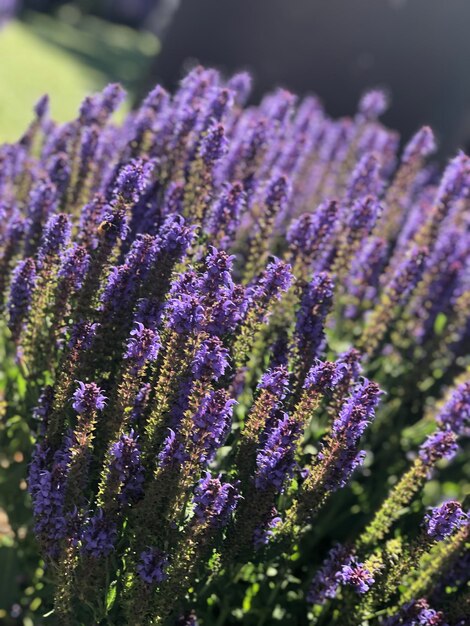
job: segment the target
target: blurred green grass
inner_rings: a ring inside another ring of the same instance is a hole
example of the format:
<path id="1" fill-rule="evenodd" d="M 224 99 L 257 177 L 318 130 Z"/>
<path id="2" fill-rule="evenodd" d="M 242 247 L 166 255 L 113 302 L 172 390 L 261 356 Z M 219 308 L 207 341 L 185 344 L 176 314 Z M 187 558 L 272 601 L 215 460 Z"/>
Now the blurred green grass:
<path id="1" fill-rule="evenodd" d="M 81 101 L 86 94 L 100 89 L 108 83 L 117 81 L 123 83 L 133 97 L 143 80 L 153 57 L 159 51 L 159 42 L 152 33 L 135 31 L 129 28 L 110 24 L 100 19 L 72 14 L 63 14 L 68 21 L 28 12 L 22 21 L 12 21 L 0 33 L 0 141 L 17 140 L 31 119 L 33 103 L 44 93 L 50 94 L 52 115 L 57 121 L 64 121 L 74 118 Z"/>

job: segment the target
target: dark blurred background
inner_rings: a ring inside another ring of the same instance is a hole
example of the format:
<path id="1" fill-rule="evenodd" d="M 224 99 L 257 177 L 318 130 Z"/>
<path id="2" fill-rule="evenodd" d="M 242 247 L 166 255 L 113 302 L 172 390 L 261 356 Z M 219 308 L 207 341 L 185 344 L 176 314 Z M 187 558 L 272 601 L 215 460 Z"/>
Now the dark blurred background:
<path id="1" fill-rule="evenodd" d="M 78 0 L 73 3 L 56 0 L 24 0 L 22 17 L 32 23 L 30 10 L 45 12 L 70 22 L 71 8 L 84 18 L 92 15 L 104 22 L 125 25 L 141 33 L 152 33 L 160 41 L 159 53 L 137 65 L 131 91 L 138 97 L 157 80 L 172 88 L 188 67 L 197 62 L 215 66 L 228 73 L 243 68 L 251 71 L 255 78 L 255 98 L 279 84 L 300 93 L 315 92 L 322 98 L 329 113 L 335 116 L 351 114 L 361 92 L 368 87 L 380 85 L 388 89 L 393 103 L 384 120 L 407 137 L 421 124 L 429 122 L 437 131 L 444 155 L 460 147 L 470 147 L 470 36 L 470 0 Z"/>

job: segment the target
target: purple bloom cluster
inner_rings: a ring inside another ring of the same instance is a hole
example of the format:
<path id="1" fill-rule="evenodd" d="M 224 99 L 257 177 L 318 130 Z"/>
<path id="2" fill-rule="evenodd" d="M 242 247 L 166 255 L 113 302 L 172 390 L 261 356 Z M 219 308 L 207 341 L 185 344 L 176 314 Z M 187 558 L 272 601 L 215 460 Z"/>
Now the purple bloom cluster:
<path id="1" fill-rule="evenodd" d="M 98 410 L 101 411 L 105 408 L 106 402 L 106 398 L 103 394 L 101 389 L 94 383 L 84 383 L 81 381 L 77 381 L 79 385 L 73 395 L 73 401 L 72 405 L 75 411 L 80 414 L 90 414 Z"/>
<path id="2" fill-rule="evenodd" d="M 127 344 L 127 349 L 124 358 L 130 360 L 135 366 L 136 370 L 141 369 L 147 362 L 156 361 L 161 346 L 160 339 L 158 332 L 144 327 L 143 323 L 137 322 L 136 327 L 131 331 L 129 340 Z"/>
<path id="3" fill-rule="evenodd" d="M 220 478 L 213 478 L 208 471 L 203 479 L 199 481 L 196 487 L 193 500 L 194 504 L 194 515 L 198 524 L 207 524 L 214 528 L 224 527 L 228 522 L 232 513 L 236 509 L 237 503 L 240 497 L 235 486 L 230 483 L 221 481 Z"/>
<path id="4" fill-rule="evenodd" d="M 447 501 L 440 506 L 433 508 L 430 512 L 426 514 L 425 521 L 425 530 L 426 534 L 431 540 L 438 541 L 442 541 L 458 530 L 466 521 L 468 517 L 463 511 L 459 502 L 453 501 Z"/>
<path id="5" fill-rule="evenodd" d="M 148 548 L 141 553 L 136 569 L 140 579 L 149 585 L 156 585 L 162 582 L 166 577 L 166 569 L 168 565 L 168 556 L 160 550 L 156 548 Z"/>
<path id="6" fill-rule="evenodd" d="M 255 483 L 258 489 L 262 490 L 271 487 L 277 491 L 281 490 L 284 482 L 287 477 L 292 474 L 294 467 L 295 444 L 298 437 L 298 426 L 289 415 L 284 414 L 278 421 L 275 427 L 268 437 L 264 446 L 260 451 L 256 461 L 257 467 L 255 477 Z"/>
<path id="7" fill-rule="evenodd" d="M 136 440 L 135 432 L 131 431 L 129 435 L 121 435 L 119 441 L 112 445 L 110 449 L 110 459 L 109 470 L 111 480 L 115 477 L 118 479 L 121 486 L 118 498 L 123 504 L 127 504 L 136 500 L 142 495 L 143 491 L 144 473 L 141 458 L 141 451 Z"/>
<path id="8" fill-rule="evenodd" d="M 88 517 L 85 522 L 82 529 L 80 538 L 81 542 L 81 548 L 84 554 L 97 559 L 108 555 L 114 551 L 117 538 L 117 530 L 115 522 L 107 518 L 102 509 L 98 509 L 96 512 Z"/>
<path id="9" fill-rule="evenodd" d="M 325 523 L 331 536 L 349 527 L 342 516 L 357 510 L 351 534 L 366 515 L 372 519 L 360 538 L 344 537 L 349 547 L 336 546 L 314 576 L 309 596 L 319 621 L 337 626 L 351 607 L 352 590 L 362 596 L 374 585 L 378 591 L 357 599 L 358 619 L 379 620 L 406 603 L 402 584 L 388 590 L 401 565 L 390 558 L 385 567 L 375 566 L 394 523 L 408 510 L 440 460 L 451 460 L 458 452 L 458 439 L 469 432 L 469 377 L 464 372 L 470 329 L 469 235 L 470 159 L 460 152 L 440 175 L 437 166 L 427 167 L 426 160 L 436 147 L 431 129 L 422 128 L 399 154 L 400 138 L 379 120 L 389 101 L 379 89 L 364 94 L 355 116 L 332 120 L 315 97 L 300 99 L 282 88 L 246 108 L 251 79 L 243 72 L 225 81 L 216 71 L 195 66 L 173 95 L 158 86 L 120 123 L 112 117 L 125 95 L 117 84 L 85 99 L 75 120 L 59 125 L 49 117 L 47 97 L 38 101 L 32 121 L 18 142 L 0 147 L 0 305 L 4 304 L 5 356 L 16 351 L 21 377 L 6 365 L 2 380 L 6 404 L 7 455 L 17 445 L 11 416 L 18 414 L 36 441 L 28 478 L 38 542 L 57 578 L 57 620 L 68 623 L 79 605 L 85 622 L 111 618 L 118 623 L 166 623 L 197 605 L 203 623 L 237 618 L 231 588 L 218 615 L 218 583 L 253 560 L 258 585 L 270 576 L 271 557 L 297 577 L 306 564 L 284 558 L 312 527 L 323 546 Z M 442 380 L 449 386 L 455 381 L 436 417 L 437 429 L 419 448 L 416 459 L 383 501 L 376 481 L 372 495 L 365 479 L 354 506 L 339 493 L 366 458 L 361 443 L 377 411 L 382 411 L 366 444 L 371 474 L 385 486 L 407 464 L 399 429 L 420 422 L 425 406 L 440 402 Z M 468 519 L 458 504 L 450 502 L 428 513 L 420 539 L 406 547 L 406 531 L 398 531 L 411 562 L 418 552 L 446 550 L 435 560 L 458 559 Z M 417 601 L 400 623 L 430 623 L 441 616 Z M 247 622 L 269 620 L 256 603 L 267 594 L 253 593 L 243 609 Z M 341 516 L 315 520 L 329 500 L 343 509 Z M 406 574 L 418 590 L 418 565 Z M 328 606 L 341 585 L 337 606 Z M 371 510 L 377 501 L 384 502 L 374 517 Z M 422 579 L 434 581 L 439 574 L 432 571 Z"/>
<path id="10" fill-rule="evenodd" d="M 405 604 L 398 613 L 388 618 L 383 622 L 383 626 L 449 626 L 444 619 L 442 612 L 432 609 L 424 598 Z"/>
<path id="11" fill-rule="evenodd" d="M 307 601 L 312 604 L 323 604 L 329 599 L 334 598 L 340 585 L 340 581 L 337 575 L 343 566 L 347 566 L 351 560 L 351 551 L 345 546 L 337 543 L 330 551 L 322 565 L 317 571 L 311 582 L 307 597 Z"/>

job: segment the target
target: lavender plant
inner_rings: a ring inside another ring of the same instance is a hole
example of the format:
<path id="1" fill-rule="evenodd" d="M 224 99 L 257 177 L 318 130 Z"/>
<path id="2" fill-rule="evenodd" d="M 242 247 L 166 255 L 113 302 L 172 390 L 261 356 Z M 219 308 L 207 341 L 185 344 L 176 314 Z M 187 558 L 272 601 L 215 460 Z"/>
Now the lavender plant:
<path id="1" fill-rule="evenodd" d="M 459 445 L 470 429 L 470 367 L 468 359 L 470 286 L 470 159 L 460 152 L 440 174 L 426 163 L 435 146 L 431 129 L 423 128 L 399 154 L 397 135 L 378 121 L 388 102 L 379 90 L 365 94 L 353 119 L 332 120 L 313 96 L 301 101 L 283 89 L 266 96 L 258 106 L 246 106 L 251 77 L 241 73 L 225 81 L 213 70 L 196 67 L 172 96 L 159 86 L 118 126 L 112 116 L 125 94 L 116 84 L 84 100 L 76 120 L 60 125 L 50 119 L 46 97 L 36 105 L 34 120 L 17 143 L 0 146 L 0 281 L 6 350 L 13 351 L 22 375 L 11 383 L 5 402 L 14 408 L 19 386 L 27 390 L 20 412 L 33 440 L 28 478 L 36 541 L 55 594 L 50 616 L 59 624 L 262 624 L 297 618 L 297 623 L 325 625 L 464 624 L 469 597 L 458 569 L 465 557 L 469 525 L 462 503 L 447 501 L 426 513 L 422 493 L 444 471 L 464 469 Z M 336 532 L 339 513 L 347 518 L 348 533 Z"/>

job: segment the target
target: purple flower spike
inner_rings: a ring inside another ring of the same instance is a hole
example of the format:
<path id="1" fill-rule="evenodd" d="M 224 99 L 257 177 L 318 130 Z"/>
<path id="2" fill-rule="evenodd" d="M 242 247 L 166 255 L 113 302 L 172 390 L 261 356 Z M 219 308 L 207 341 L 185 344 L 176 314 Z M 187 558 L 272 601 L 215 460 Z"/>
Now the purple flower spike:
<path id="1" fill-rule="evenodd" d="M 154 162 L 142 159 L 136 159 L 129 164 L 124 166 L 119 173 L 114 190 L 114 194 L 119 197 L 127 204 L 132 204 L 137 202 L 149 183 L 154 167 Z"/>
<path id="2" fill-rule="evenodd" d="M 68 248 L 62 256 L 61 263 L 58 273 L 58 277 L 63 279 L 66 284 L 70 285 L 70 288 L 78 290 L 82 285 L 89 266 L 90 258 L 85 247 L 74 243 L 70 248 Z"/>
<path id="3" fill-rule="evenodd" d="M 132 430 L 129 435 L 121 435 L 119 441 L 111 446 L 110 451 L 110 463 L 109 468 L 111 477 L 116 475 L 121 485 L 120 492 L 118 498 L 124 505 L 135 501 L 142 495 L 142 488 L 144 480 L 144 472 L 141 460 L 141 452 L 136 440 L 137 438 Z"/>
<path id="4" fill-rule="evenodd" d="M 305 288 L 301 299 L 299 311 L 297 312 L 296 331 L 297 345 L 302 358 L 309 358 L 320 355 L 323 350 L 325 341 L 324 326 L 326 317 L 330 310 L 332 304 L 334 289 L 334 283 L 327 272 L 322 272 L 313 276 L 311 281 Z"/>
<path id="5" fill-rule="evenodd" d="M 209 128 L 201 143 L 199 152 L 206 166 L 210 169 L 226 152 L 227 141 L 225 137 L 225 132 L 223 124 L 215 124 Z"/>
<path id="6" fill-rule="evenodd" d="M 454 392 L 449 400 L 436 417 L 438 424 L 447 429 L 452 431 L 458 436 L 468 433 L 470 428 L 470 381 L 466 381 L 459 386 Z"/>
<path id="7" fill-rule="evenodd" d="M 87 519 L 81 534 L 81 546 L 84 553 L 94 558 L 99 558 L 107 556 L 114 551 L 117 538 L 117 529 L 115 523 L 107 519 L 102 509 L 97 509 L 99 510 Z"/>
<path id="8" fill-rule="evenodd" d="M 294 279 L 292 274 L 290 265 L 278 259 L 276 259 L 269 264 L 258 282 L 249 289 L 251 299 L 255 302 L 261 299 L 266 300 L 279 299 L 282 293 L 288 290 Z"/>
<path id="9" fill-rule="evenodd" d="M 459 502 L 455 501 L 448 501 L 437 507 L 432 509 L 426 514 L 424 523 L 426 535 L 433 541 L 441 541 L 447 538 L 461 528 L 468 519 L 467 514 L 463 511 Z"/>
<path id="10" fill-rule="evenodd" d="M 431 128 L 426 125 L 419 130 L 413 136 L 405 147 L 403 153 L 402 162 L 407 163 L 417 159 L 422 159 L 432 154 L 436 150 L 436 146 L 434 134 Z"/>
<path id="11" fill-rule="evenodd" d="M 168 566 L 169 560 L 167 554 L 156 548 L 149 548 L 140 554 L 140 558 L 137 567 L 137 573 L 142 580 L 149 585 L 156 585 L 164 581 L 166 577 L 166 569 Z"/>
<path id="12" fill-rule="evenodd" d="M 265 389 L 280 400 L 282 400 L 286 396 L 289 386 L 289 373 L 287 369 L 284 365 L 282 365 L 267 371 L 262 377 L 258 385 L 258 389 Z"/>
<path id="13" fill-rule="evenodd" d="M 72 405 L 75 411 L 80 414 L 85 413 L 92 413 L 97 410 L 104 410 L 106 402 L 106 397 L 102 394 L 102 390 L 94 383 L 85 383 L 78 381 L 79 388 L 73 393 L 73 403 Z"/>
<path id="14" fill-rule="evenodd" d="M 8 304 L 9 320 L 8 325 L 15 339 L 18 339 L 23 321 L 28 313 L 36 280 L 36 268 L 33 259 L 27 259 L 19 262 L 14 271 L 11 283 Z"/>
<path id="15" fill-rule="evenodd" d="M 427 600 L 423 599 L 418 599 L 405 604 L 398 613 L 388 618 L 383 622 L 382 626 L 449 626 L 444 620 L 443 614 L 431 608 Z"/>
<path id="16" fill-rule="evenodd" d="M 328 599 L 333 599 L 336 595 L 340 582 L 337 577 L 337 573 L 344 565 L 348 565 L 351 561 L 351 555 L 350 550 L 341 544 L 336 544 L 330 551 L 323 564 L 315 575 L 311 583 L 309 591 L 307 595 L 307 601 L 312 604 L 324 605 Z"/>
<path id="17" fill-rule="evenodd" d="M 218 390 L 214 392 L 210 392 L 204 397 L 193 418 L 194 428 L 191 434 L 191 440 L 197 447 L 199 454 L 199 461 L 203 463 L 210 462 L 213 458 L 218 448 L 222 445 L 230 430 L 233 407 L 238 402 L 229 398 L 227 393 L 223 390 Z"/>
<path id="18" fill-rule="evenodd" d="M 41 241 L 41 245 L 38 252 L 38 257 L 39 263 L 43 263 L 46 258 L 54 256 L 58 254 L 62 248 L 66 246 L 70 238 L 71 232 L 71 225 L 69 217 L 67 215 L 60 213 L 61 214 L 52 215 L 47 222 L 44 228 L 43 236 Z"/>
<path id="19" fill-rule="evenodd" d="M 445 430 L 439 430 L 429 436 L 421 446 L 419 452 L 419 456 L 426 465 L 432 465 L 442 459 L 450 460 L 457 454 L 458 448 L 456 435 L 453 432 Z"/>
<path id="20" fill-rule="evenodd" d="M 259 453 L 256 460 L 257 468 L 255 478 L 255 483 L 257 488 L 263 490 L 273 486 L 277 491 L 280 491 L 286 478 L 291 475 L 294 469 L 295 461 L 295 445 L 298 435 L 298 425 L 285 413 L 268 438 L 263 448 Z"/>
<path id="21" fill-rule="evenodd" d="M 357 443 L 371 420 L 372 420 L 382 392 L 376 383 L 364 379 L 363 382 L 358 384 L 350 397 L 343 406 L 338 417 L 333 423 L 332 430 L 335 436 L 344 439 L 348 447 L 354 447 Z"/>
<path id="22" fill-rule="evenodd" d="M 229 364 L 229 351 L 225 348 L 217 337 L 212 337 L 202 342 L 194 357 L 192 368 L 192 372 L 196 379 L 218 380 L 224 373 Z"/>
<path id="23" fill-rule="evenodd" d="M 337 580 L 343 584 L 350 585 L 359 594 L 363 594 L 367 592 L 374 583 L 374 579 L 370 571 L 365 567 L 363 563 L 358 562 L 356 558 L 352 557 L 349 563 L 342 566 L 341 570 L 336 575 Z"/>
<path id="24" fill-rule="evenodd" d="M 221 482 L 220 478 L 212 478 L 208 471 L 203 479 L 199 481 L 195 491 L 193 502 L 195 503 L 194 514 L 195 518 L 199 524 L 207 524 L 214 528 L 219 528 L 225 526 L 228 522 L 232 513 L 235 509 L 240 498 L 236 488 L 232 484 Z"/>
<path id="25" fill-rule="evenodd" d="M 147 328 L 140 322 L 136 322 L 136 327 L 130 333 L 131 337 L 127 344 L 127 349 L 124 358 L 132 361 L 137 371 L 141 369 L 147 362 L 156 361 L 161 346 L 159 334 L 154 330 Z"/>
<path id="26" fill-rule="evenodd" d="M 324 362 L 318 359 L 317 359 L 310 369 L 306 377 L 303 387 L 306 389 L 313 390 L 319 393 L 324 393 L 335 388 L 342 380 L 347 373 L 347 366 L 343 363 Z"/>

